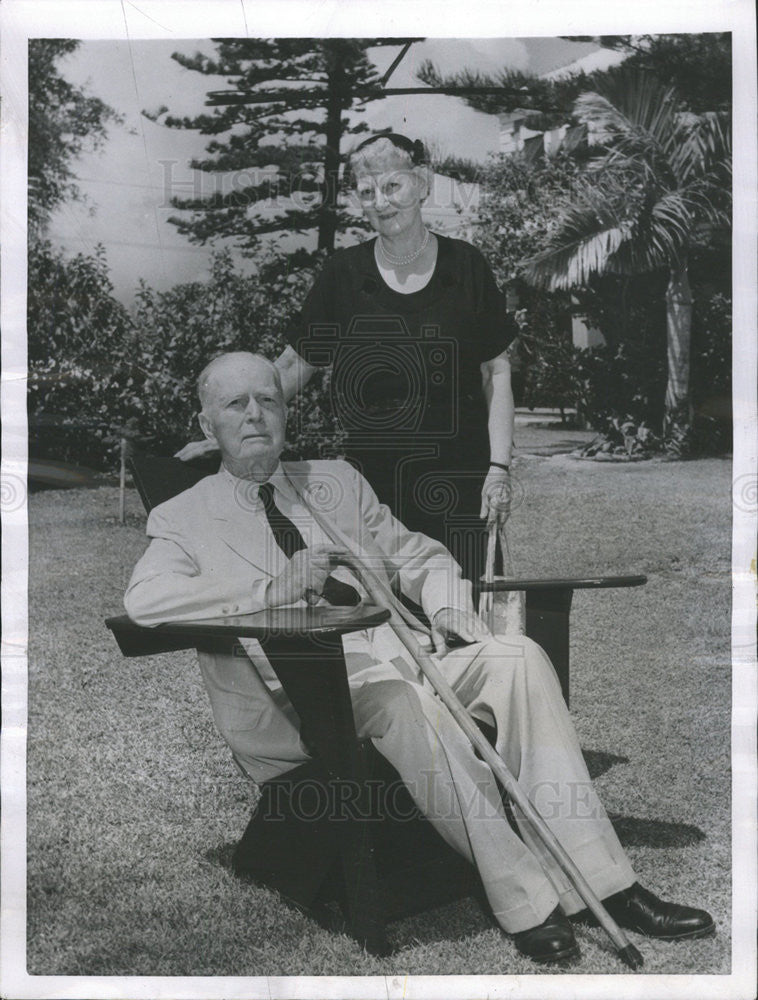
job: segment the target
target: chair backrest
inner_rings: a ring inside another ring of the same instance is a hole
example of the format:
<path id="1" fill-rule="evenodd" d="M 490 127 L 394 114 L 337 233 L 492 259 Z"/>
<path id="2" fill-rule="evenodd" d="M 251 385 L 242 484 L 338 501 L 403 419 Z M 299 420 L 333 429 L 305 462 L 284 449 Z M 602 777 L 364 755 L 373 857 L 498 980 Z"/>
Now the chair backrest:
<path id="1" fill-rule="evenodd" d="M 189 488 L 208 475 L 215 473 L 218 468 L 218 458 L 211 462 L 204 460 L 202 465 L 184 462 L 179 459 L 148 455 L 133 448 L 127 459 L 127 464 L 132 474 L 136 488 L 148 513 L 156 506 Z"/>

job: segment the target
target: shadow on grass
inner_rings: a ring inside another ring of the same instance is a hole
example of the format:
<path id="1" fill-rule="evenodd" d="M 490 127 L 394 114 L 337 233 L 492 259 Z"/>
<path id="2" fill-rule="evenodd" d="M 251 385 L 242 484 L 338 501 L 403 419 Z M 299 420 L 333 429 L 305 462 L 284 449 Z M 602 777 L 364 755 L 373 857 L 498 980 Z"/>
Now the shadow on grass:
<path id="1" fill-rule="evenodd" d="M 617 815 L 611 815 L 610 818 L 619 839 L 623 846 L 660 848 L 685 847 L 703 841 L 706 836 L 703 830 L 691 824 L 679 823 Z M 582 751 L 590 776 L 593 780 L 607 771 L 615 765 L 629 763 L 628 757 L 605 752 L 582 749 Z"/>
<path id="2" fill-rule="evenodd" d="M 459 941 L 498 927 L 482 893 L 474 891 L 469 896 L 398 919 L 391 920 L 386 924 L 390 954 L 402 953 L 405 949 L 432 944 L 442 941 Z M 279 903 L 292 912 L 314 921 L 317 926 L 331 934 L 346 935 L 350 933 L 343 909 L 335 899 L 316 899 L 310 906 L 304 906 L 277 891 L 256 882 L 251 876 L 235 871 L 233 860 L 236 843 L 220 843 L 203 853 L 205 860 L 253 887 L 272 893 Z M 704 840 L 704 832 L 692 824 L 665 822 L 659 820 L 613 815 L 610 819 L 622 844 L 626 847 L 679 848 Z"/>
<path id="3" fill-rule="evenodd" d="M 474 927 L 479 931 L 495 924 L 484 899 L 476 899 L 474 892 L 471 897 L 425 911 L 421 921 L 418 916 L 393 922 L 392 951 L 406 947 L 409 935 L 414 945 L 464 936 Z M 680 848 L 703 841 L 706 835 L 699 827 L 689 824 L 611 814 L 610 819 L 621 842 L 625 847 Z M 316 901 L 311 906 L 305 907 L 276 891 L 276 896 L 283 905 L 313 920 L 322 928 L 333 933 L 344 933 L 348 930 L 344 917 L 335 901 Z M 207 862 L 252 885 L 259 885 L 254 879 L 235 870 L 234 859 L 236 843 L 221 843 L 207 850 L 203 855 Z M 591 779 L 595 779 L 616 765 L 629 763 L 629 757 L 602 751 L 582 750 Z"/>
<path id="4" fill-rule="evenodd" d="M 227 871 L 231 874 L 236 874 L 234 867 L 233 860 L 236 847 L 236 843 L 233 842 L 229 843 L 222 843 L 206 851 L 203 856 L 208 863 L 216 867 L 219 867 Z"/>
<path id="5" fill-rule="evenodd" d="M 640 847 L 661 848 L 684 847 L 701 842 L 706 839 L 706 834 L 698 827 L 691 824 L 623 816 L 611 815 L 610 819 L 621 844 L 626 847 Z"/>
<path id="6" fill-rule="evenodd" d="M 610 819 L 623 846 L 661 848 L 686 847 L 703 841 L 706 836 L 703 830 L 691 824 L 617 815 L 611 815 Z M 582 751 L 590 776 L 593 780 L 616 765 L 629 763 L 628 757 L 607 752 L 583 749 Z M 205 860 L 236 875 L 233 859 L 236 843 L 225 843 L 210 849 L 205 853 Z"/>
<path id="7" fill-rule="evenodd" d="M 237 843 L 223 843 L 206 851 L 203 856 L 208 863 L 223 869 L 236 878 L 249 885 L 270 893 L 284 906 L 295 912 L 313 920 L 322 928 L 332 933 L 347 933 L 347 923 L 335 900 L 315 900 L 310 906 L 306 906 L 290 898 L 277 890 L 257 881 L 249 874 L 240 871 L 233 865 Z"/>
<path id="8" fill-rule="evenodd" d="M 590 775 L 593 780 L 607 771 L 616 764 L 624 764 L 629 763 L 629 758 L 625 756 L 621 756 L 605 752 L 582 749 L 582 753 Z"/>

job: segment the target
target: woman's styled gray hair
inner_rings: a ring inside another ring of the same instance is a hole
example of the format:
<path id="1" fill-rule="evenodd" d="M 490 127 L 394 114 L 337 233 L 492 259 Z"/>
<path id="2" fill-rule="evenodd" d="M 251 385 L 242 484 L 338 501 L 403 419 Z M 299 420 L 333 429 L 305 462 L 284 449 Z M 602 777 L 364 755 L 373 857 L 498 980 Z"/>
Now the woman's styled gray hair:
<path id="1" fill-rule="evenodd" d="M 429 166 L 429 155 L 423 142 L 417 139 L 413 140 L 401 134 L 392 132 L 382 132 L 373 135 L 363 141 L 348 154 L 345 176 L 345 181 L 348 186 L 352 186 L 355 180 L 354 160 L 362 158 L 362 155 L 370 156 L 370 152 L 366 152 L 373 145 L 385 141 L 402 153 L 407 155 L 412 166 Z"/>

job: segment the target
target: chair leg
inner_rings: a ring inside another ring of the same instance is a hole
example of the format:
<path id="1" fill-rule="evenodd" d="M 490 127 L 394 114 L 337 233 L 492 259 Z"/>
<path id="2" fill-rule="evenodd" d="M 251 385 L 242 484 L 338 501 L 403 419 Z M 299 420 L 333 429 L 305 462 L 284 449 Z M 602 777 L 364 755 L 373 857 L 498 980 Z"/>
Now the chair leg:
<path id="1" fill-rule="evenodd" d="M 552 662 L 558 676 L 565 702 L 569 705 L 569 619 L 573 593 L 573 589 L 569 587 L 556 587 L 547 590 L 527 591 L 526 600 L 526 634 L 543 648 Z"/>
<path id="2" fill-rule="evenodd" d="M 261 797 L 234 854 L 233 865 L 236 872 L 276 891 L 296 905 L 308 909 L 317 898 L 340 854 L 338 831 L 327 819 L 317 814 L 322 811 L 321 790 L 326 788 L 327 776 L 320 761 L 309 761 L 280 777 L 264 783 L 261 787 Z M 320 801 L 311 802 L 315 792 Z"/>
<path id="3" fill-rule="evenodd" d="M 391 951 L 386 934 L 383 902 L 380 893 L 374 860 L 369 823 L 351 823 L 343 842 L 342 869 L 345 886 L 347 931 L 370 953 L 380 957 L 388 956 Z"/>
<path id="4" fill-rule="evenodd" d="M 345 901 L 348 932 L 372 954 L 381 957 L 391 954 L 385 928 L 386 922 L 385 908 L 376 867 L 376 853 L 372 829 L 374 804 L 371 800 L 370 787 L 365 780 L 370 771 L 366 758 L 367 748 L 365 744 L 358 744 L 358 765 L 356 769 L 361 778 L 354 790 L 356 792 L 353 815 L 348 821 L 342 821 L 342 872 L 345 888 Z"/>
<path id="5" fill-rule="evenodd" d="M 389 951 L 385 931 L 385 915 L 379 888 L 371 835 L 371 805 L 364 760 L 356 736 L 341 640 L 338 636 L 320 635 L 317 647 L 297 635 L 264 643 L 266 653 L 299 717 L 302 731 L 318 755 L 327 792 L 324 824 L 335 837 L 344 888 L 345 912 L 348 932 L 374 955 L 386 955 Z"/>

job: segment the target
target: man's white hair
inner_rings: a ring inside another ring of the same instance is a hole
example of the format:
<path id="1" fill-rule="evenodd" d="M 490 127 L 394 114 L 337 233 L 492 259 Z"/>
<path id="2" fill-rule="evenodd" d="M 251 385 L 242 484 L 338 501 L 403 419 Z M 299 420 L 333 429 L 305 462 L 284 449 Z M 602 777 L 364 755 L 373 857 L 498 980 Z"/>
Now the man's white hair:
<path id="1" fill-rule="evenodd" d="M 278 389 L 282 391 L 281 375 L 277 367 L 267 358 L 260 354 L 253 352 L 237 351 L 235 352 L 226 352 L 216 356 L 202 370 L 197 381 L 197 391 L 201 407 L 205 412 L 211 396 L 211 383 L 218 369 L 222 368 L 228 363 L 234 362 L 238 363 L 243 359 L 252 359 L 261 363 L 270 368 L 273 373 Z"/>

